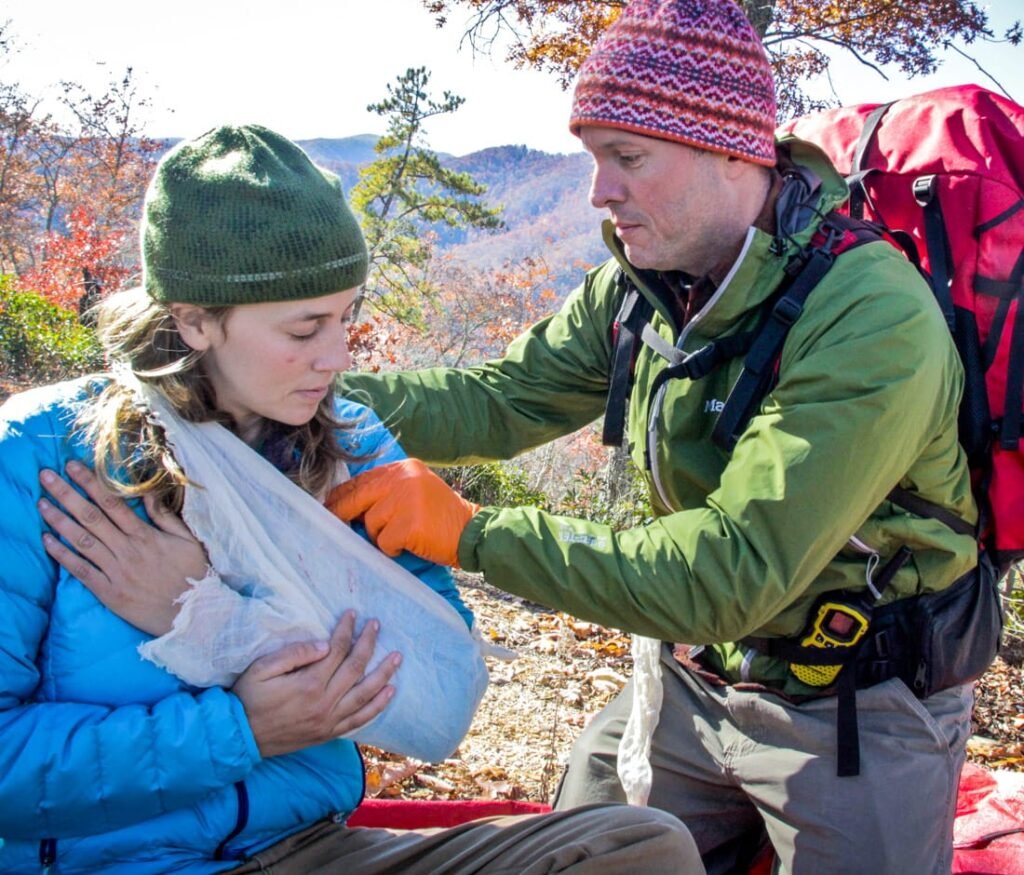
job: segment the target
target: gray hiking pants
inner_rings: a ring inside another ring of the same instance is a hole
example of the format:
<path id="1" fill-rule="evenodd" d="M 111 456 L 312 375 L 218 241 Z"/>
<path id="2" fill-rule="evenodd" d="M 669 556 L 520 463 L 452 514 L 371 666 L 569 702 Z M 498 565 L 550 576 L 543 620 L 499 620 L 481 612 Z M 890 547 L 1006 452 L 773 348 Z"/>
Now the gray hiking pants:
<path id="1" fill-rule="evenodd" d="M 261 852 L 231 873 L 274 873 L 278 875 L 510 875 L 545 875 L 562 872 L 577 875 L 623 875 L 634 872 L 646 875 L 703 875 L 704 869 L 695 845 L 686 828 L 675 818 L 660 811 L 616 805 L 598 805 L 572 811 L 528 816 L 487 818 L 447 829 L 403 830 L 355 828 L 324 821 Z"/>
<path id="2" fill-rule="evenodd" d="M 675 662 L 666 646 L 662 656 L 664 703 L 652 746 L 653 785 L 649 805 L 674 813 L 688 826 L 712 874 L 716 852 L 763 826 L 780 860 L 775 871 L 803 875 L 949 873 L 952 860 L 952 828 L 958 782 L 969 734 L 973 687 L 964 684 L 919 701 L 898 678 L 857 692 L 857 713 L 860 736 L 860 776 L 836 777 L 836 697 L 824 697 L 796 705 L 770 693 L 713 685 Z M 631 684 L 594 719 L 575 745 L 555 801 L 556 809 L 625 798 L 615 771 L 618 744 L 631 708 Z"/>

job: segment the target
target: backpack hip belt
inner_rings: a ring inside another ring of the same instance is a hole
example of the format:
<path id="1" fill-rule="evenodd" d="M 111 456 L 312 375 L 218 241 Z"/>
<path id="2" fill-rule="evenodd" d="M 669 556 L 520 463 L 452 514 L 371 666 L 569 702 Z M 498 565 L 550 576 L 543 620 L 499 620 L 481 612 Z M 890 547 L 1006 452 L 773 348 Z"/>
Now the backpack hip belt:
<path id="1" fill-rule="evenodd" d="M 855 692 L 898 677 L 921 700 L 949 688 L 974 681 L 986 671 L 999 645 L 1003 621 L 995 567 L 984 553 L 977 567 L 942 591 L 904 598 L 878 608 L 870 591 L 824 593 L 815 604 L 807 630 L 792 638 L 746 637 L 738 643 L 771 657 L 788 660 L 795 667 L 839 668 L 831 684 L 821 692 L 837 695 L 837 775 L 854 776 L 860 772 Z M 818 647 L 808 640 L 814 635 L 821 608 L 834 604 L 843 606 L 865 617 L 867 627 L 849 647 Z M 879 575 L 876 585 L 887 584 L 894 574 L 910 557 L 910 552 L 902 547 Z"/>

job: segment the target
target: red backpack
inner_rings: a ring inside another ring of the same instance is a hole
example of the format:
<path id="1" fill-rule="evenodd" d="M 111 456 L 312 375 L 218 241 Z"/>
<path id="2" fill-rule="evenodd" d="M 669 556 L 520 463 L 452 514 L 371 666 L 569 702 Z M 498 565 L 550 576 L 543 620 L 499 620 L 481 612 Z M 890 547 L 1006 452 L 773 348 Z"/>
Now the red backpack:
<path id="1" fill-rule="evenodd" d="M 965 390 L 960 412 L 960 437 L 969 458 L 977 497 L 982 510 L 981 540 L 1000 569 L 1024 555 L 1024 451 L 1021 446 L 1024 376 L 1024 226 L 1024 108 L 979 86 L 972 85 L 940 89 L 887 104 L 869 104 L 826 111 L 792 121 L 784 129 L 820 146 L 851 185 L 850 213 L 877 223 L 914 242 L 903 247 L 916 250 L 955 339 L 965 370 Z"/>

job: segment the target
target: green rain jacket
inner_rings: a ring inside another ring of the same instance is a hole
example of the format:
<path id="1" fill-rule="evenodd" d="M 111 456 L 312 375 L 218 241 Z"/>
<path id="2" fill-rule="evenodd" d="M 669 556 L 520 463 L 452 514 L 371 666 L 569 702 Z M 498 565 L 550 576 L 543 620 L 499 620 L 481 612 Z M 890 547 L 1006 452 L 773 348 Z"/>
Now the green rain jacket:
<path id="1" fill-rule="evenodd" d="M 459 563 L 507 591 L 594 622 L 669 641 L 709 645 L 706 655 L 728 680 L 759 682 L 796 694 L 809 692 L 780 661 L 733 643 L 746 636 L 795 636 L 805 627 L 812 602 L 823 591 L 865 588 L 867 574 L 906 544 L 914 553 L 887 589 L 882 602 L 945 588 L 976 564 L 976 543 L 935 520 L 914 516 L 885 499 L 897 483 L 973 523 L 977 518 L 964 454 L 957 441 L 957 409 L 963 383 L 959 358 L 932 294 L 913 266 L 893 247 L 879 240 L 844 252 L 810 297 L 783 348 L 777 383 L 728 455 L 710 441 L 717 414 L 743 367 L 740 358 L 699 381 L 670 380 L 659 403 L 648 390 L 667 362 L 646 345 L 639 352 L 626 427 L 632 456 L 647 478 L 657 518 L 648 525 L 621 532 L 591 522 L 555 516 L 533 508 L 484 508 L 470 521 L 459 543 Z M 774 254 L 772 235 L 751 228 L 741 254 L 711 299 L 678 335 L 668 311 L 629 265 L 605 222 L 605 237 L 615 257 L 589 273 L 560 309 L 514 340 L 503 358 L 472 368 L 345 376 L 346 389 L 368 396 L 370 405 L 396 431 L 409 454 L 438 465 L 505 459 L 578 429 L 603 415 L 612 357 L 611 328 L 622 300 L 615 276 L 621 266 L 656 308 L 651 323 L 661 337 L 689 353 L 722 336 L 752 329 L 793 253 L 809 241 L 820 219 L 794 237 L 785 254 Z M 811 168 L 822 180 L 822 213 L 844 202 L 847 186 L 816 147 L 790 138 L 779 143 L 795 163 Z M 650 468 L 644 465 L 650 420 Z"/>

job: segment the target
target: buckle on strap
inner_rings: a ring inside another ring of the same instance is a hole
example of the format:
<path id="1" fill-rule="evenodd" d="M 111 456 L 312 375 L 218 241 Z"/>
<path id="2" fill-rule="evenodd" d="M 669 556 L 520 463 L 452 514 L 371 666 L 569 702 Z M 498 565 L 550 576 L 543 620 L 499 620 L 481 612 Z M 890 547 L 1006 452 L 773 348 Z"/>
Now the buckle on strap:
<path id="1" fill-rule="evenodd" d="M 707 376 L 723 363 L 743 353 L 750 343 L 750 335 L 734 336 L 711 342 L 689 354 L 671 345 L 659 335 L 650 325 L 646 325 L 641 336 L 644 344 L 669 363 L 668 367 L 656 378 L 658 386 L 666 380 L 683 377 L 693 380 L 699 380 Z"/>
<path id="2" fill-rule="evenodd" d="M 644 344 L 672 365 L 680 363 L 686 356 L 684 352 L 674 346 L 663 338 L 658 333 L 650 324 L 646 322 L 641 333 L 641 339 Z"/>
<path id="3" fill-rule="evenodd" d="M 773 310 L 772 315 L 785 325 L 787 328 L 793 325 L 802 313 L 803 309 L 802 303 L 787 296 L 783 296 L 776 304 Z"/>
<path id="4" fill-rule="evenodd" d="M 678 371 L 692 380 L 698 380 L 709 374 L 720 364 L 723 359 L 719 345 L 715 342 L 711 342 L 700 349 L 688 355 L 679 363 L 669 368 L 673 372 Z"/>
<path id="5" fill-rule="evenodd" d="M 937 176 L 933 174 L 919 177 L 912 182 L 912 192 L 916 201 L 919 206 L 924 207 L 931 203 L 935 196 L 937 188 Z"/>

